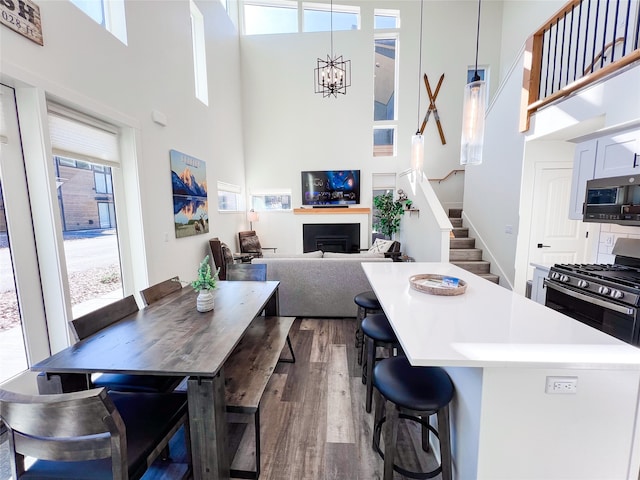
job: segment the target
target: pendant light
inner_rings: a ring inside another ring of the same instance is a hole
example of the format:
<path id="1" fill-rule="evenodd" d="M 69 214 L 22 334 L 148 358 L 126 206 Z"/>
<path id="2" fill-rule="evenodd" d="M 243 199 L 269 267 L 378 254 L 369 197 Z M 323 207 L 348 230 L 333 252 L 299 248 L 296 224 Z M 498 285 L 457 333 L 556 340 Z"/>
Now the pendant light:
<path id="1" fill-rule="evenodd" d="M 342 55 L 338 56 L 334 56 L 333 47 L 333 0 L 331 0 L 330 21 L 330 33 L 331 47 L 330 54 L 328 54 L 326 60 L 319 58 L 317 60 L 317 66 L 314 70 L 315 93 L 321 93 L 323 98 L 332 96 L 337 97 L 338 94 L 346 95 L 346 89 L 351 86 L 351 67 L 350 60 L 344 60 Z"/>
<path id="2" fill-rule="evenodd" d="M 480 79 L 477 66 L 478 62 L 478 54 L 480 22 L 481 0 L 478 0 L 478 9 L 475 66 L 474 76 L 470 82 L 465 87 L 463 106 L 460 165 L 476 165 L 482 163 L 482 156 L 484 136 L 485 120 L 486 90 L 486 82 Z"/>
<path id="3" fill-rule="evenodd" d="M 416 176 L 421 182 L 423 174 L 424 152 L 424 138 L 420 130 L 420 97 L 421 90 L 420 85 L 420 81 L 418 81 L 418 108 L 417 117 L 418 127 L 416 133 L 412 136 L 411 147 L 411 168 L 416 175 Z M 423 25 L 423 14 L 424 0 L 421 0 L 420 17 L 420 32 L 419 55 L 419 79 L 422 74 L 422 69 L 421 65 L 422 57 Z"/>

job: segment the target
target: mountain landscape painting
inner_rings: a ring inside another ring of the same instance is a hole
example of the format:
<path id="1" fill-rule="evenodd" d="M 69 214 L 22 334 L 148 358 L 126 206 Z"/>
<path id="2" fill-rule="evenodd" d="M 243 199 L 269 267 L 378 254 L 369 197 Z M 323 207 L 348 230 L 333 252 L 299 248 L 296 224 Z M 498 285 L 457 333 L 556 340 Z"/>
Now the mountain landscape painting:
<path id="1" fill-rule="evenodd" d="M 209 232 L 207 187 L 206 176 L 206 162 L 175 150 L 170 150 L 170 154 L 173 200 L 173 209 L 176 238 L 180 238 Z"/>

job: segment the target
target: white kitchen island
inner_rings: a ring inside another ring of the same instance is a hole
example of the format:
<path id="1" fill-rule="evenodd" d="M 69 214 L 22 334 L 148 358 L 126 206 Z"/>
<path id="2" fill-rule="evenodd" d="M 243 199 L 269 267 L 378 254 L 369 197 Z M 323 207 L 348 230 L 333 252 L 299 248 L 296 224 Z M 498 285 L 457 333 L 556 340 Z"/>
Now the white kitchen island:
<path id="1" fill-rule="evenodd" d="M 537 303 L 448 263 L 363 263 L 363 268 L 411 364 L 443 366 L 455 383 L 456 393 L 451 409 L 454 476 L 457 480 L 576 479 L 612 480 L 616 479 L 639 480 L 640 467 L 640 350 Z M 437 296 L 413 290 L 408 282 L 411 275 L 429 273 L 456 277 L 468 282 L 466 293 L 456 296 Z M 575 383 L 575 393 L 547 393 L 547 382 Z"/>

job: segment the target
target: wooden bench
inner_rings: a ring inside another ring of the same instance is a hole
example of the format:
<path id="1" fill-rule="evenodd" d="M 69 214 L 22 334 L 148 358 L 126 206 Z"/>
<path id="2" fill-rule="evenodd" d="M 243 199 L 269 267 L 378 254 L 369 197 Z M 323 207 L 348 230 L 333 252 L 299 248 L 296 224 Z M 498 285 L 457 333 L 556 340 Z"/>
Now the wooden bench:
<path id="1" fill-rule="evenodd" d="M 247 470 L 231 469 L 231 477 L 257 479 L 260 473 L 260 404 L 262 396 L 278 362 L 295 317 L 256 317 L 248 328 L 245 334 L 224 365 L 227 412 L 232 413 L 254 414 L 255 436 L 256 467 L 255 471 Z"/>

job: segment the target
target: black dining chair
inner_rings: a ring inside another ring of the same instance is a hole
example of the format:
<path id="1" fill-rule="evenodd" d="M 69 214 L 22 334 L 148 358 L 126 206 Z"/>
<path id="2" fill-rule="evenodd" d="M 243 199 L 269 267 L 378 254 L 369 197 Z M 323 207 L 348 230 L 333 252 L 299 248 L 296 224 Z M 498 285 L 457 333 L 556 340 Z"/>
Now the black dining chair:
<path id="1" fill-rule="evenodd" d="M 182 284 L 178 276 L 176 276 L 153 285 L 140 291 L 141 296 L 145 305 L 148 306 L 172 293 L 176 292 L 182 289 Z"/>
<path id="2" fill-rule="evenodd" d="M 243 263 L 241 264 L 227 265 L 227 280 L 232 281 L 267 281 L 267 264 L 249 264 Z M 295 355 L 293 349 L 291 340 L 289 335 L 287 335 L 287 344 L 291 354 L 291 359 L 281 359 L 280 362 L 287 363 L 295 363 Z"/>
<path id="3" fill-rule="evenodd" d="M 46 395 L 27 395 L 0 389 L 0 416 L 7 426 L 8 434 L 10 470 L 14 479 L 111 479 L 120 480 L 141 478 L 155 459 L 165 452 L 168 443 L 180 428 L 184 427 L 188 464 L 179 478 L 188 478 L 191 472 L 190 462 L 188 409 L 186 395 L 174 393 L 169 394 L 108 392 L 103 388 L 70 393 Z M 25 457 L 30 457 L 36 460 L 26 464 Z"/>

